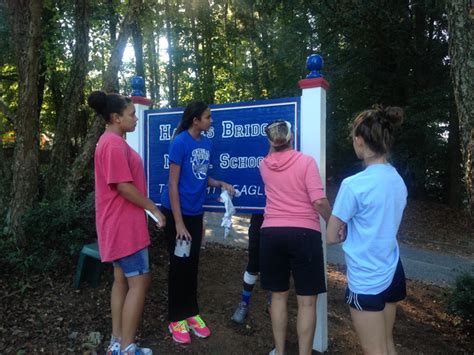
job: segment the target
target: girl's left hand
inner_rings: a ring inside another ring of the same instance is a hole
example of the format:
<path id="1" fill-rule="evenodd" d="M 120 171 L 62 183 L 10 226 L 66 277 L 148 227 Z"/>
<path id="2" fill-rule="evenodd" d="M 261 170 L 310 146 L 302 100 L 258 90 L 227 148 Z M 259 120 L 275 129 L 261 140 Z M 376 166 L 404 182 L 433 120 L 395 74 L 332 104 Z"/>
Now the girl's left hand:
<path id="1" fill-rule="evenodd" d="M 152 212 L 158 220 L 157 225 L 158 228 L 164 228 L 166 225 L 166 218 L 160 210 L 157 209 Z"/>
<path id="2" fill-rule="evenodd" d="M 339 242 L 344 242 L 346 240 L 347 234 L 347 224 L 344 223 L 339 229 L 338 232 Z"/>
<path id="3" fill-rule="evenodd" d="M 229 184 L 222 181 L 221 182 L 221 189 L 225 190 L 232 196 L 236 195 L 235 194 L 235 190 L 233 186 Z"/>

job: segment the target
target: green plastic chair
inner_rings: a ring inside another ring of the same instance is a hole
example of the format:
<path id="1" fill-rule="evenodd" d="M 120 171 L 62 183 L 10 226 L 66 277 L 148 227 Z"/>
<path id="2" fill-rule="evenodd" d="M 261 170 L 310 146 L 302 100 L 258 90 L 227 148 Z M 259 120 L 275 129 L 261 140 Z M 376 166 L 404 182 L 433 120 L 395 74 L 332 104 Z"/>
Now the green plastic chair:
<path id="1" fill-rule="evenodd" d="M 90 244 L 84 245 L 80 253 L 75 277 L 74 282 L 74 286 L 76 289 L 80 289 L 81 282 L 86 281 L 93 287 L 97 287 L 99 284 L 103 266 L 100 260 L 100 256 L 97 243 L 92 243 Z"/>

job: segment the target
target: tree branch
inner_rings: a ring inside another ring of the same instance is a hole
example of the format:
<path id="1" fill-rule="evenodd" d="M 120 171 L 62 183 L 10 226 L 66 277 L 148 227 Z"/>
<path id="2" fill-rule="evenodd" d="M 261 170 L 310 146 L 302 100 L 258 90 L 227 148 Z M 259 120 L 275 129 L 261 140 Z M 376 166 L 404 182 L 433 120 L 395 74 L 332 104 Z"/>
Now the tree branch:
<path id="1" fill-rule="evenodd" d="M 140 11 L 143 0 L 131 0 L 129 8 L 121 26 L 119 35 L 112 49 L 109 63 L 103 79 L 103 90 L 107 92 L 116 92 L 119 90 L 115 86 L 117 77 L 122 61 L 123 53 L 132 30 L 132 26 Z M 81 153 L 77 157 L 72 165 L 71 172 L 66 188 L 64 192 L 66 196 L 72 196 L 81 180 L 85 174 L 88 166 L 92 159 L 97 141 L 105 126 L 103 120 L 96 116 L 89 131 Z"/>

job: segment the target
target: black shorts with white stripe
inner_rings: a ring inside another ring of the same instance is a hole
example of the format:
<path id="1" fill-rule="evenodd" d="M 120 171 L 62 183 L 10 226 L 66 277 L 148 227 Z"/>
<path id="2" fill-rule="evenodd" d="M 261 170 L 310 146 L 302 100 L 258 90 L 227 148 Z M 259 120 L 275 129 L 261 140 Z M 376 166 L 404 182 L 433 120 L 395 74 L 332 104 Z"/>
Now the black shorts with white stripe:
<path id="1" fill-rule="evenodd" d="M 400 259 L 399 259 L 395 273 L 392 282 L 388 288 L 380 293 L 375 295 L 358 294 L 353 292 L 348 288 L 346 289 L 345 302 L 352 308 L 362 311 L 383 311 L 386 303 L 393 303 L 405 299 L 406 295 L 406 286 L 404 270 Z"/>

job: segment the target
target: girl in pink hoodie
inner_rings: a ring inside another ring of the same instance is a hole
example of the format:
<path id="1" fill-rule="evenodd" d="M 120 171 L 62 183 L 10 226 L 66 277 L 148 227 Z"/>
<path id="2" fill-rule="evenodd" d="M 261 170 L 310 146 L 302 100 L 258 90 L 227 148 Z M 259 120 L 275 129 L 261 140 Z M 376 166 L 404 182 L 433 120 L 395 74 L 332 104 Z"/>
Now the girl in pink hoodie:
<path id="1" fill-rule="evenodd" d="M 290 272 L 293 276 L 298 304 L 297 329 L 300 354 L 311 354 L 316 321 L 316 302 L 318 294 L 326 292 L 322 243 L 321 237 L 320 216 L 327 222 L 332 211 L 325 194 L 316 162 L 312 157 L 294 150 L 290 122 L 278 120 L 267 126 L 266 131 L 271 147 L 269 153 L 261 163 L 260 170 L 265 186 L 266 202 L 264 220 L 261 231 L 260 252 L 261 284 L 263 288 L 272 292 L 271 310 L 272 328 L 276 348 L 269 354 L 284 354 L 287 323 L 287 302 L 289 290 Z"/>

